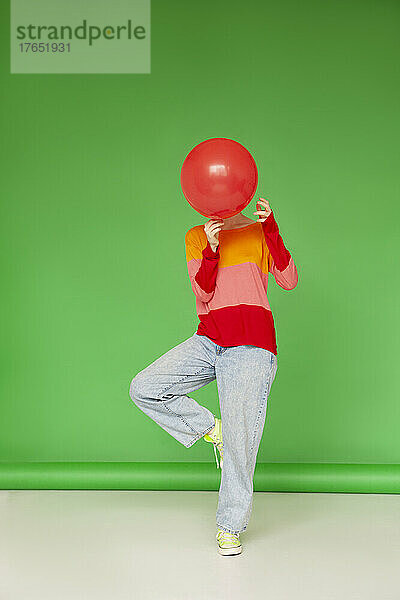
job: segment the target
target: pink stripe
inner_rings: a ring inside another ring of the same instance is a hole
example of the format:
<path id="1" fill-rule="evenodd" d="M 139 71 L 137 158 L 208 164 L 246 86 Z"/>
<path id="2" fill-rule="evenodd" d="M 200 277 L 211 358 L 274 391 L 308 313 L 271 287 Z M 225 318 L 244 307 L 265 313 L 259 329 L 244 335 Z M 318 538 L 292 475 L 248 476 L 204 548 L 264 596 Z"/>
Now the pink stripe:
<path id="1" fill-rule="evenodd" d="M 268 274 L 265 274 L 254 262 L 245 262 L 240 264 L 223 267 L 219 267 L 216 282 L 215 290 L 212 298 L 206 304 L 197 298 L 196 299 L 197 310 L 198 314 L 207 314 L 210 310 L 223 308 L 227 306 L 235 306 L 241 304 L 246 304 L 259 306 L 271 311 L 267 296 Z M 198 268 L 201 261 L 200 259 L 192 259 L 187 263 L 189 274 L 195 273 Z"/>

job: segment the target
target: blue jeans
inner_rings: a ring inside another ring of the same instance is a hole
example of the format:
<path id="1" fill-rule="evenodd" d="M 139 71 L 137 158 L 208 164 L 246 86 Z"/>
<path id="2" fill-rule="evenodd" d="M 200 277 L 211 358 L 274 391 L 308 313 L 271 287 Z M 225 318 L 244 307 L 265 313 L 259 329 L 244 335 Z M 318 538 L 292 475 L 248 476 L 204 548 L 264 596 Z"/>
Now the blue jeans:
<path id="1" fill-rule="evenodd" d="M 216 379 L 221 413 L 223 444 L 223 463 L 216 518 L 217 526 L 231 533 L 239 533 L 246 530 L 250 517 L 253 498 L 253 479 L 257 454 L 265 423 L 268 396 L 277 370 L 277 357 L 272 352 L 256 346 L 248 345 L 221 347 L 205 336 L 196 333 L 169 350 L 137 374 L 131 382 L 129 393 L 132 400 L 138 407 L 178 441 L 188 448 L 213 428 L 215 421 L 213 413 L 198 403 L 189 394 Z"/>

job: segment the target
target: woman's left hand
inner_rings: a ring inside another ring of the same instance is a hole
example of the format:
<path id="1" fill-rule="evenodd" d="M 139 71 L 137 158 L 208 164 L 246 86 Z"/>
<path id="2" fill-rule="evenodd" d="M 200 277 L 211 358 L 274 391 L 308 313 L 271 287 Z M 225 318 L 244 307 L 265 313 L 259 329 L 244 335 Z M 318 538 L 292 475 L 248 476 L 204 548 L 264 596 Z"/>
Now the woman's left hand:
<path id="1" fill-rule="evenodd" d="M 268 200 L 262 199 L 264 198 L 259 198 L 259 201 L 256 202 L 256 207 L 259 208 L 259 205 L 264 207 L 264 209 L 262 210 L 258 210 L 252 213 L 255 214 L 260 215 L 256 222 L 264 222 L 272 212 L 272 209 L 270 208 Z"/>

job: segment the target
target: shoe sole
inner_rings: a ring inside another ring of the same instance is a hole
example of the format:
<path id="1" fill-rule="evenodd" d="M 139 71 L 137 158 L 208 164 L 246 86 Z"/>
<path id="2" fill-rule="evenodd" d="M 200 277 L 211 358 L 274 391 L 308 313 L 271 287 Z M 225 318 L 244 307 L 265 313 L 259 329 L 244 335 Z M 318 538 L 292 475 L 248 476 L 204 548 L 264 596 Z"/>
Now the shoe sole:
<path id="1" fill-rule="evenodd" d="M 242 546 L 240 545 L 241 546 L 230 548 L 222 548 L 218 547 L 218 553 L 224 556 L 228 556 L 240 554 L 242 551 Z"/>

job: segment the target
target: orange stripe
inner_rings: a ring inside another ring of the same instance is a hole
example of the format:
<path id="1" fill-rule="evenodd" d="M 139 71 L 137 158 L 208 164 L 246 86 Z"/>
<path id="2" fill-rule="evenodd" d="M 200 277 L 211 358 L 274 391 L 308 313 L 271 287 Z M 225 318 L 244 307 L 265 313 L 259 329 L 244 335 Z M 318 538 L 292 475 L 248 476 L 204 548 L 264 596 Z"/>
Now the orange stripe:
<path id="1" fill-rule="evenodd" d="M 250 262 L 258 266 L 262 273 L 268 274 L 270 265 L 272 261 L 262 228 L 261 223 L 253 222 L 255 223 L 241 229 L 220 231 L 219 235 L 220 245 L 219 249 L 220 255 L 218 264 L 219 268 L 228 267 Z M 196 259 L 201 261 L 202 257 L 202 250 L 207 246 L 207 238 L 202 225 L 197 225 L 187 232 L 186 237 L 186 258 L 187 262 Z M 238 244 L 237 237 L 240 237 L 240 244 Z"/>

